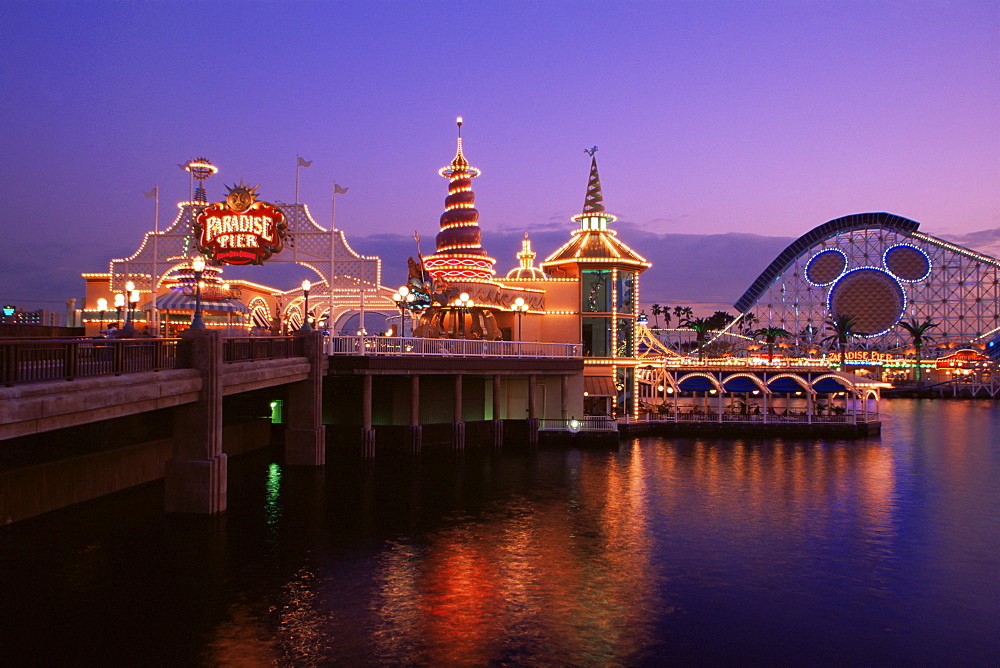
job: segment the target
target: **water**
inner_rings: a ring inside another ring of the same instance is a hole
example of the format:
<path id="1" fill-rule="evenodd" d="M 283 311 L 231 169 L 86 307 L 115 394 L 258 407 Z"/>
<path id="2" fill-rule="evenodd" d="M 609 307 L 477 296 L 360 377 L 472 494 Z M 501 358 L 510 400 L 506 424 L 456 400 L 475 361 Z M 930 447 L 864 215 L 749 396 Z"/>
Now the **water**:
<path id="1" fill-rule="evenodd" d="M 151 485 L 0 530 L 0 665 L 262 665 L 379 664 L 460 665 L 865 664 L 994 666 L 1000 664 L 1000 407 L 993 401 L 885 401 L 883 436 L 860 441 L 643 439 L 623 442 L 619 449 L 429 452 L 413 458 L 331 462 L 324 471 L 282 467 L 278 452 L 264 451 L 231 461 L 229 513 L 218 519 L 164 517 L 161 485 Z"/>

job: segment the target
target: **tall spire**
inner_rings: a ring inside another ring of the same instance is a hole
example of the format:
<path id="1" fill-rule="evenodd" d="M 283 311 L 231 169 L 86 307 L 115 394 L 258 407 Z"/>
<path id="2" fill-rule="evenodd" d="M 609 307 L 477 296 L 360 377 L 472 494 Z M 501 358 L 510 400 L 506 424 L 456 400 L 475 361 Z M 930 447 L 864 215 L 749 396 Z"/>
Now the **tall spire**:
<path id="1" fill-rule="evenodd" d="M 572 217 L 572 220 L 581 224 L 581 229 L 588 230 L 607 230 L 607 224 L 616 221 L 616 216 L 607 213 L 605 209 L 596 158 L 597 146 L 592 147 L 583 151 L 591 156 L 591 168 L 582 213 Z"/>
<path id="2" fill-rule="evenodd" d="M 494 274 L 494 259 L 489 257 L 481 245 L 481 230 L 478 224 L 478 212 L 474 207 L 475 196 L 471 186 L 471 180 L 480 174 L 480 170 L 471 166 L 463 154 L 461 133 L 462 117 L 457 118 L 458 129 L 457 152 L 451 163 L 438 171 L 440 175 L 449 179 L 449 192 L 445 202 L 445 210 L 440 219 L 440 230 L 436 237 L 436 252 L 424 258 L 424 266 L 431 275 L 454 281 L 470 280 L 477 281 L 491 280 Z"/>

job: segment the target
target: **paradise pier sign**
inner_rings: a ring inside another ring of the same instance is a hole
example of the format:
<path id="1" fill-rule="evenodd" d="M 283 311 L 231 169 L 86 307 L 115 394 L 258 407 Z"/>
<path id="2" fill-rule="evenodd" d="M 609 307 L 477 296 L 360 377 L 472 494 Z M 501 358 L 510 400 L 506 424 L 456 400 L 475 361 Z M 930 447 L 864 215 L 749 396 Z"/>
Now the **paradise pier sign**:
<path id="1" fill-rule="evenodd" d="M 230 264 L 235 265 L 260 264 L 282 250 L 286 227 L 285 214 L 273 204 L 256 200 L 258 186 L 250 187 L 242 183 L 229 188 L 226 202 L 209 204 L 196 217 L 194 226 L 199 251 L 213 264 Z"/>

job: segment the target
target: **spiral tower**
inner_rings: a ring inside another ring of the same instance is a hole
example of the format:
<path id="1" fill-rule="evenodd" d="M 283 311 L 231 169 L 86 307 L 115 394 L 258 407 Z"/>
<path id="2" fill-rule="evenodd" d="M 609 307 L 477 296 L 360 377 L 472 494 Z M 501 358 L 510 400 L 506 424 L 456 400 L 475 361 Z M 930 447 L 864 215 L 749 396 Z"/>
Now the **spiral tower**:
<path id="1" fill-rule="evenodd" d="M 440 230 L 436 237 L 436 252 L 423 258 L 424 268 L 433 276 L 447 281 L 474 282 L 491 281 L 495 273 L 494 267 L 495 259 L 489 257 L 481 245 L 481 230 L 478 224 L 478 211 L 474 206 L 475 196 L 471 186 L 472 179 L 481 173 L 478 169 L 471 166 L 463 154 L 461 132 L 462 120 L 460 116 L 457 120 L 458 129 L 457 152 L 451 163 L 438 171 L 440 175 L 449 179 L 449 191 L 445 203 L 445 210 L 440 219 Z"/>

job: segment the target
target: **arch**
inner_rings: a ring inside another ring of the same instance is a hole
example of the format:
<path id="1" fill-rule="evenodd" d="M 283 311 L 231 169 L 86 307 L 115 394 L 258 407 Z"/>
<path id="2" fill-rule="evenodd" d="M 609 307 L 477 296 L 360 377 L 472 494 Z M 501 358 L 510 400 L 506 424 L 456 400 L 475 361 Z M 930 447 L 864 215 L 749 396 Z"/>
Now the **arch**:
<path id="1" fill-rule="evenodd" d="M 858 396 L 858 391 L 856 385 L 848 379 L 836 373 L 827 373 L 813 379 L 811 384 L 814 392 L 827 394 L 831 393 L 848 391 Z M 837 385 L 834 388 L 832 383 L 825 381 L 832 381 Z"/>
<path id="2" fill-rule="evenodd" d="M 786 384 L 781 383 L 778 389 L 770 387 L 775 381 L 790 380 L 803 390 L 811 394 L 815 394 L 815 392 L 809 384 L 807 380 L 795 374 L 789 373 L 783 373 L 772 377 L 767 380 L 768 389 L 772 392 L 781 392 L 796 391 L 788 389 Z"/>
<path id="3" fill-rule="evenodd" d="M 247 305 L 250 312 L 250 320 L 252 325 L 267 329 L 271 328 L 273 320 L 273 316 L 266 300 L 259 296 L 254 296 Z"/>
<path id="4" fill-rule="evenodd" d="M 708 391 L 708 389 L 714 389 L 721 393 L 725 391 L 716 377 L 708 373 L 695 371 L 687 374 L 676 380 L 676 388 L 680 391 Z M 685 382 L 689 380 L 695 381 L 698 378 L 706 380 L 711 387 L 706 389 L 705 383 L 688 383 L 689 387 L 684 387 Z"/>
<path id="5" fill-rule="evenodd" d="M 731 380 L 744 379 L 749 380 L 751 384 L 755 386 L 764 393 L 770 393 L 770 390 L 762 380 L 754 374 L 740 372 L 731 374 L 721 381 L 721 385 L 726 392 L 736 392 L 753 391 L 748 389 L 736 388 L 730 389 L 726 387 Z"/>

